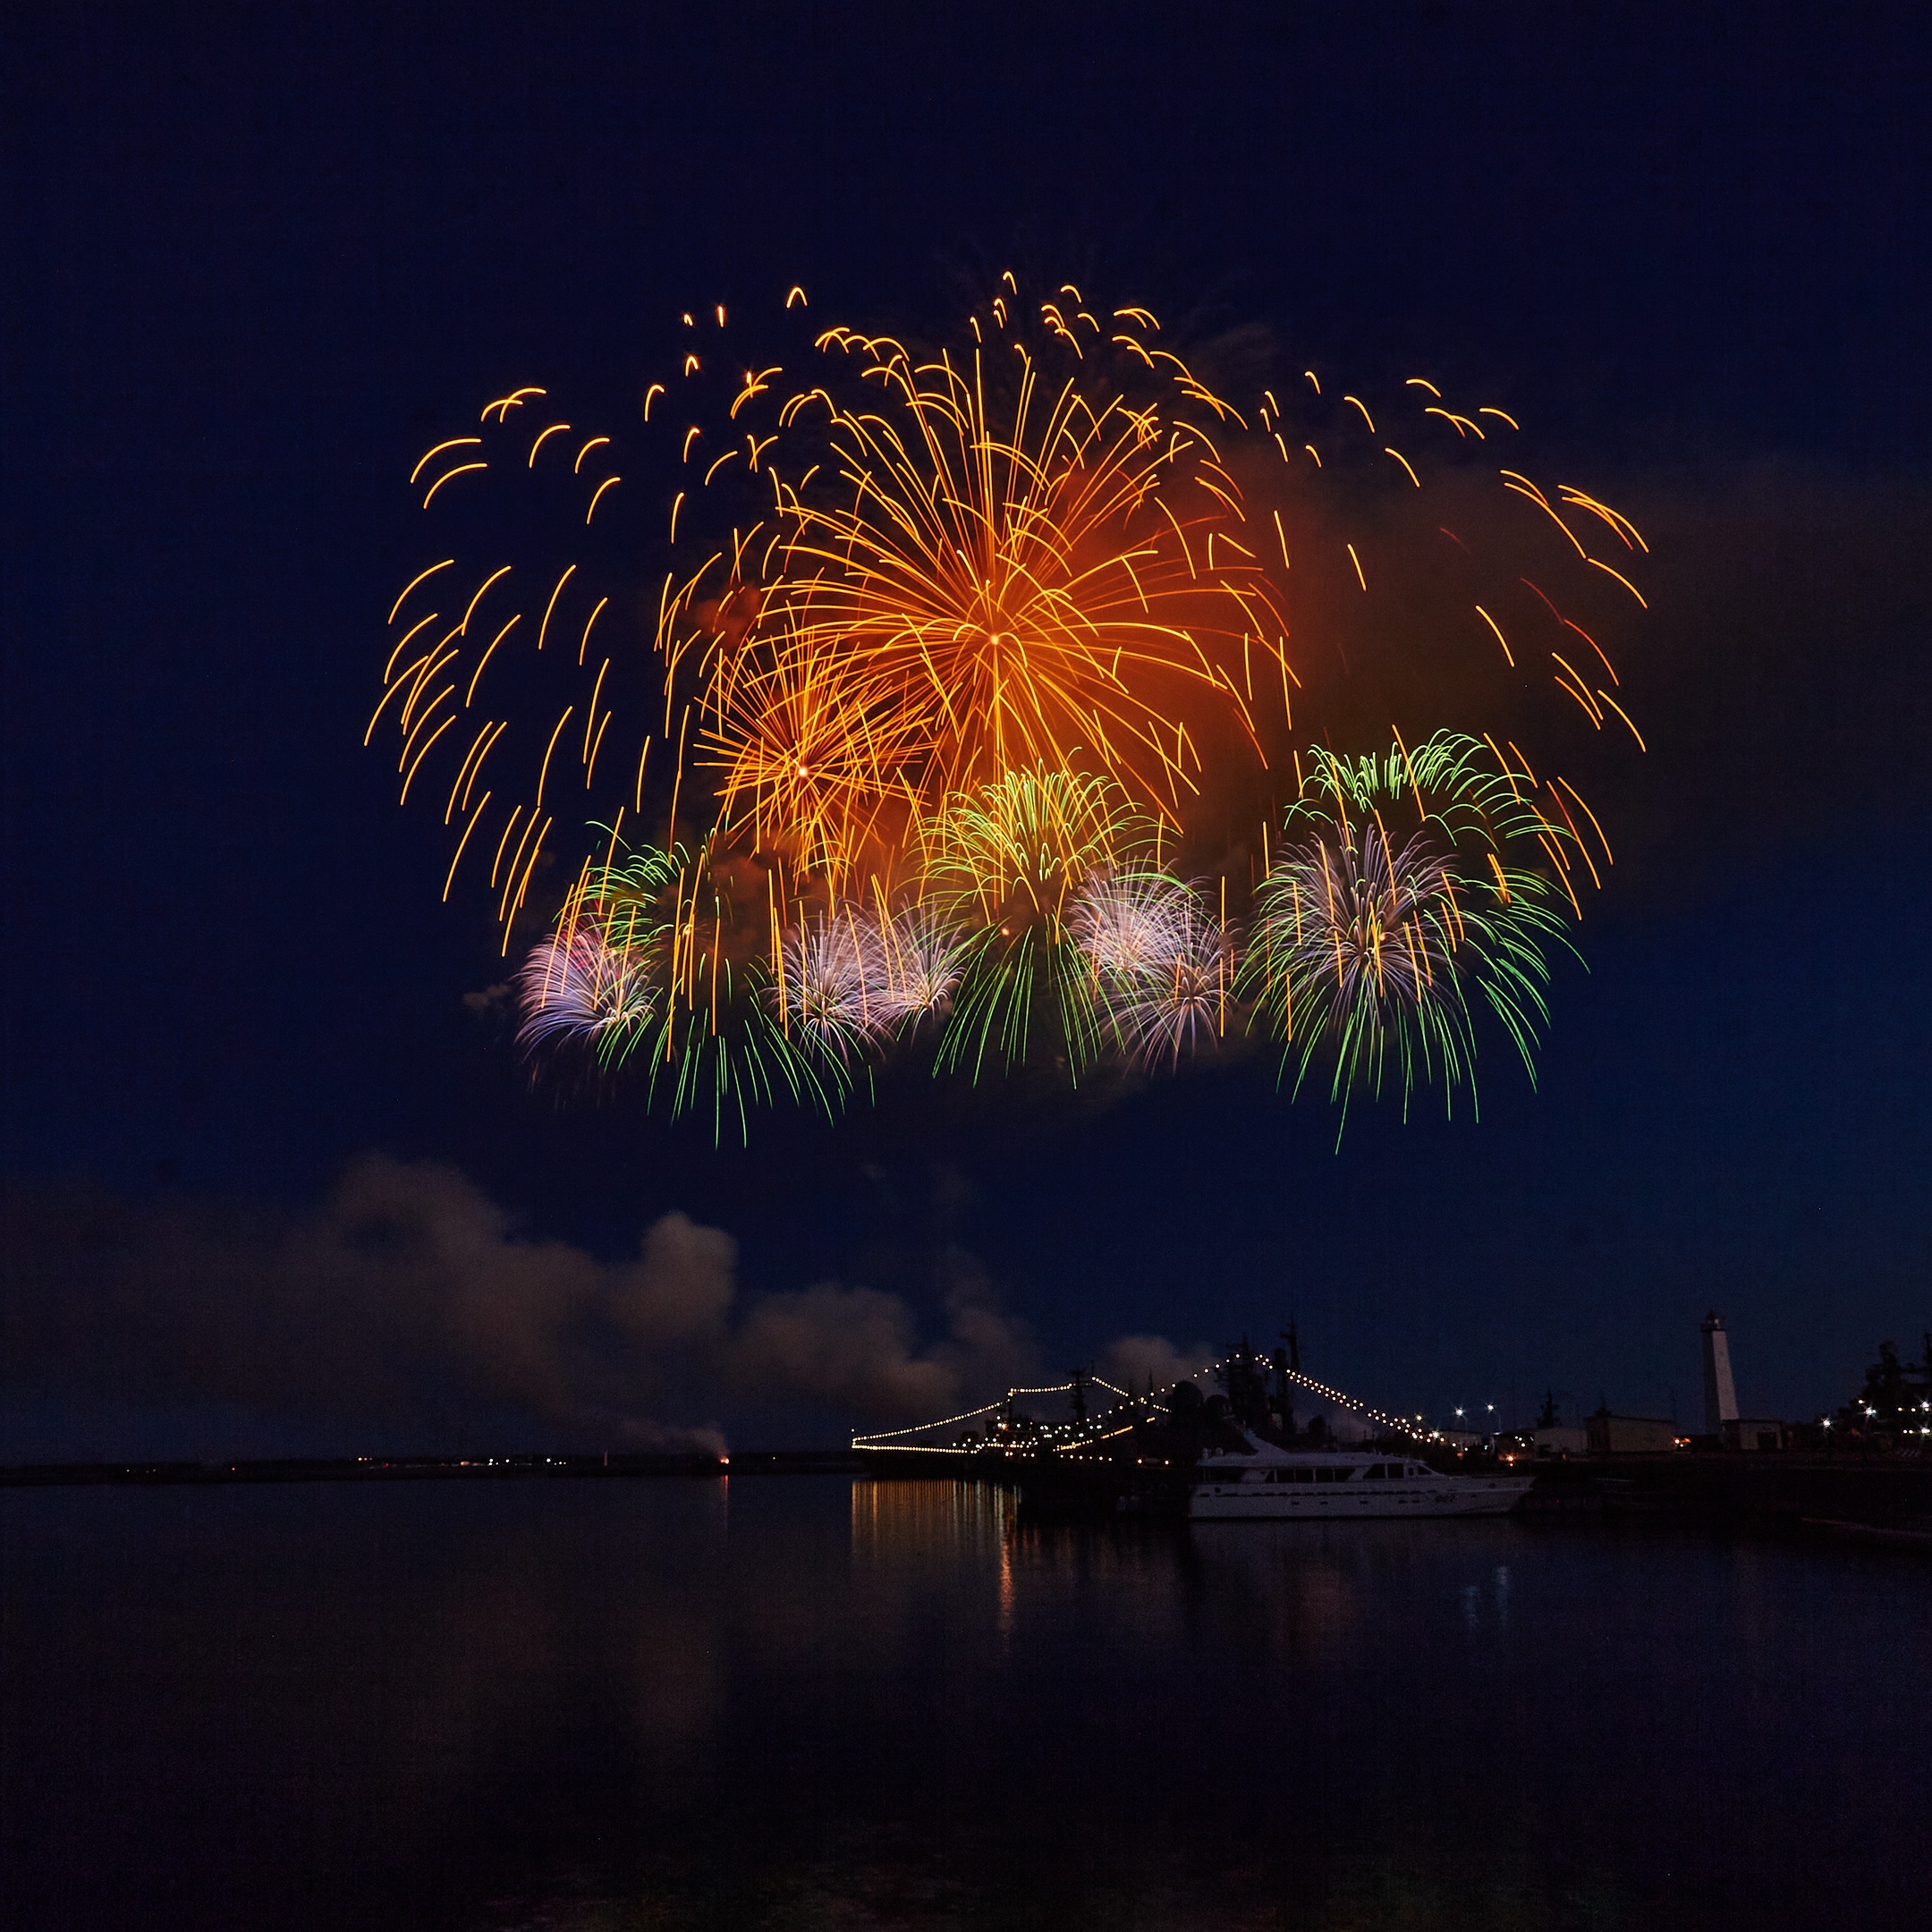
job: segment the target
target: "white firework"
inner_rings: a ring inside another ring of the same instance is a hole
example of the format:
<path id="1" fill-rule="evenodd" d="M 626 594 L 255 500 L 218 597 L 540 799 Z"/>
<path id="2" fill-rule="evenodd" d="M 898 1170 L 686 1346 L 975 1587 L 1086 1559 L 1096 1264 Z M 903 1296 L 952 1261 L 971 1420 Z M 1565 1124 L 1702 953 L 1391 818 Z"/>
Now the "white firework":
<path id="1" fill-rule="evenodd" d="M 927 907 L 915 905 L 894 913 L 878 931 L 879 955 L 883 976 L 879 991 L 881 1005 L 894 1024 L 916 1023 L 928 1014 L 942 1018 L 949 1010 L 962 969 L 963 936 Z"/>
<path id="2" fill-rule="evenodd" d="M 1177 1065 L 1182 1051 L 1219 1033 L 1224 1020 L 1230 974 L 1230 953 L 1224 928 L 1211 917 L 1197 889 L 1162 873 L 1097 874 L 1083 884 L 1068 908 L 1067 928 L 1092 972 L 1094 987 L 1113 1032 L 1124 1051 L 1148 1064 Z"/>
<path id="3" fill-rule="evenodd" d="M 649 1020 L 656 996 L 641 954 L 629 948 L 613 948 L 596 924 L 585 919 L 565 932 L 553 934 L 531 949 L 517 975 L 518 1001 L 523 1016 L 516 1038 L 526 1052 L 578 1042 L 590 1045 L 604 1061 L 623 1056 Z"/>
<path id="4" fill-rule="evenodd" d="M 871 916 L 850 906 L 816 919 L 784 936 L 781 1013 L 786 1026 L 799 1028 L 805 1037 L 843 1061 L 855 1052 L 883 1044 L 894 1021 L 885 1000 L 886 975 L 879 931 Z"/>
<path id="5" fill-rule="evenodd" d="M 785 936 L 783 1011 L 786 1024 L 798 1026 L 808 1038 L 843 1060 L 860 1051 L 882 1047 L 897 1030 L 930 1013 L 945 1014 L 961 973 L 962 939 L 928 909 L 914 906 L 886 918 L 849 904 L 809 922 Z"/>

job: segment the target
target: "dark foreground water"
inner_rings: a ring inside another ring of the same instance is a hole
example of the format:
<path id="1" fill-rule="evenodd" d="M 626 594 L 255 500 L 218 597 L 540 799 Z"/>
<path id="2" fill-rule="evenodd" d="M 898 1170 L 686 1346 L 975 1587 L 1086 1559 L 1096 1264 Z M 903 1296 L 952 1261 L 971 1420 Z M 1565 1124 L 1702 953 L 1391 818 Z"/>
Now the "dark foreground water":
<path id="1" fill-rule="evenodd" d="M 736 1484 L 631 1481 L 28 1492 L 3 1496 L 4 1918 L 11 1928 L 616 1928 L 1878 1927 L 1932 1922 L 1932 1566 L 1885 1555 L 1487 1522 L 1020 1530 L 996 1493 L 819 1479 L 741 1479 Z"/>

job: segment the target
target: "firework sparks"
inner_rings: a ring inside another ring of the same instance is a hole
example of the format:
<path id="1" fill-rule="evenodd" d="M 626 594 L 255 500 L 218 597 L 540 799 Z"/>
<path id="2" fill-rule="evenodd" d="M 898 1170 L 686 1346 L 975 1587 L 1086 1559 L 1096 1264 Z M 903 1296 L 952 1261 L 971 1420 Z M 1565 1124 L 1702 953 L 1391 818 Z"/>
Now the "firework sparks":
<path id="1" fill-rule="evenodd" d="M 1089 964 L 1108 1030 L 1125 1054 L 1149 1067 L 1177 1067 L 1182 1055 L 1218 1036 L 1226 1018 L 1233 960 L 1228 935 L 1210 913 L 1198 889 L 1163 873 L 1142 871 L 1091 877 L 1072 902 L 1068 922 L 1075 944 Z"/>
<path id="2" fill-rule="evenodd" d="M 873 919 L 851 907 L 820 917 L 795 936 L 784 950 L 784 1007 L 788 1019 L 821 1049 L 846 1061 L 869 1046 L 880 1046 L 891 1036 L 891 1018 L 885 1003 L 886 958 L 882 936 Z"/>
<path id="3" fill-rule="evenodd" d="M 1500 1019 L 1531 1075 L 1549 972 L 1544 945 L 1564 931 L 1553 884 L 1508 856 L 1527 844 L 1542 849 L 1555 835 L 1549 822 L 1521 799 L 1505 774 L 1484 767 L 1478 741 L 1444 733 L 1415 748 L 1350 761 L 1315 752 L 1307 791 L 1288 815 L 1288 842 L 1261 888 L 1242 977 L 1260 1018 L 1284 1040 L 1284 1067 L 1294 1061 L 1298 1088 L 1318 1052 L 1335 1055 L 1331 1094 L 1343 1105 L 1357 1088 L 1379 1093 L 1385 1075 L 1399 1076 L 1405 1109 L 1414 1085 L 1441 1080 L 1449 1106 L 1458 1085 L 1474 1090 L 1473 994 Z"/>
<path id="4" fill-rule="evenodd" d="M 648 1027 L 657 996 L 641 955 L 608 944 L 602 930 L 587 920 L 570 931 L 553 934 L 531 950 L 517 976 L 517 991 L 523 1019 L 517 1036 L 520 1046 L 532 1054 L 566 1045 L 588 1045 L 604 1064 L 620 1063 Z"/>
<path id="5" fill-rule="evenodd" d="M 965 936 L 926 907 L 915 904 L 885 915 L 849 902 L 816 918 L 782 941 L 782 990 L 772 995 L 788 1025 L 799 1029 L 815 1047 L 845 1063 L 867 1051 L 880 1052 L 902 1031 L 912 1030 L 926 1017 L 946 1015 L 961 976 Z"/>
<path id="6" fill-rule="evenodd" d="M 1072 901 L 1093 876 L 1110 869 L 1136 839 L 1140 826 L 1107 781 L 1038 768 L 1011 773 L 979 792 L 956 796 L 939 825 L 932 877 L 937 905 L 955 926 L 972 934 L 962 948 L 963 985 L 940 1046 L 941 1063 L 981 1072 L 990 1053 L 1009 1066 L 1041 1056 L 1062 1063 L 1075 1080 L 1099 1050 L 1098 1016 L 1094 981 L 1068 923 Z"/>
<path id="7" fill-rule="evenodd" d="M 1515 452 L 1516 419 L 1487 401 L 1459 406 L 1426 377 L 1363 398 L 1317 376 L 1231 399 L 1132 305 L 1096 316 L 1068 288 L 1030 305 L 1009 276 L 952 343 L 926 348 L 809 322 L 800 290 L 784 306 L 792 345 L 743 360 L 723 304 L 691 311 L 629 436 L 577 426 L 535 385 L 500 396 L 426 452 L 410 479 L 445 539 L 396 598 L 369 737 L 394 731 L 401 797 L 434 795 L 453 836 L 445 894 L 484 882 L 503 936 L 556 908 L 517 974 L 525 1051 L 635 1066 L 674 1108 L 745 1123 L 750 1106 L 787 1096 L 835 1112 L 861 1067 L 922 1036 L 939 1066 L 971 1073 L 1046 1060 L 1077 1080 L 1103 1054 L 1165 1071 L 1232 1033 L 1273 1032 L 1299 1085 L 1328 1055 L 1335 1099 L 1391 1081 L 1472 1089 L 1479 1013 L 1499 1021 L 1533 1075 L 1553 944 L 1611 855 L 1592 810 L 1565 778 L 1539 782 L 1510 733 L 1638 734 L 1612 654 L 1648 547 L 1631 521 L 1578 486 L 1536 483 Z M 1494 696 L 1494 736 L 1432 735 L 1365 759 L 1326 749 L 1383 737 L 1394 690 L 1442 718 Z M 506 540 L 504 492 L 523 505 Z"/>
<path id="8" fill-rule="evenodd" d="M 901 791 L 927 811 L 1019 768 L 1068 768 L 1079 753 L 1150 809 L 1173 814 L 1198 775 L 1200 759 L 1172 704 L 1194 689 L 1233 697 L 1211 653 L 1267 619 L 1270 636 L 1281 635 L 1265 579 L 1238 543 L 1214 544 L 1241 519 L 1237 495 L 1208 485 L 1190 461 L 1211 462 L 1206 437 L 1164 435 L 1158 410 L 1091 396 L 1071 374 L 1055 385 L 1022 343 L 1021 374 L 1007 394 L 991 380 L 981 344 L 956 369 L 949 354 L 917 366 L 896 343 L 845 343 L 879 394 L 862 412 L 826 402 L 825 433 L 847 490 L 824 502 L 794 498 L 780 552 L 785 571 L 767 594 L 786 621 L 775 670 L 806 663 L 828 689 L 824 713 L 845 724 L 844 768 L 857 809 Z M 758 740 L 725 728 L 727 813 L 760 760 Z M 714 688 L 729 690 L 741 674 L 737 658 L 722 658 Z M 881 714 L 902 722 L 898 732 L 880 733 Z M 1200 559 L 1215 571 L 1204 589 Z"/>
<path id="9" fill-rule="evenodd" d="M 916 904 L 902 910 L 882 923 L 881 953 L 884 972 L 880 1001 L 892 1023 L 902 1030 L 916 1029 L 928 1017 L 944 1020 L 950 1011 L 962 971 L 963 936 L 947 926 L 930 908 Z"/>

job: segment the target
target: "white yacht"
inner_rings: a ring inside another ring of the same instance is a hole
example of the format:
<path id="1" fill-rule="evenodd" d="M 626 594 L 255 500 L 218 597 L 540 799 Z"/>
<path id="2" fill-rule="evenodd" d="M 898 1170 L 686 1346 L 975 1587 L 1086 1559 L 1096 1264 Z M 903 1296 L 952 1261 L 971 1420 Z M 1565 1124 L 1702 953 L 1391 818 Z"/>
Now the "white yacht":
<path id="1" fill-rule="evenodd" d="M 1463 1476 L 1440 1473 L 1413 1457 L 1382 1452 L 1298 1452 L 1284 1450 L 1243 1430 L 1250 1452 L 1207 1454 L 1194 1470 L 1188 1511 L 1190 1520 L 1332 1520 L 1388 1517 L 1499 1514 L 1513 1509 L 1532 1486 L 1532 1475 Z"/>

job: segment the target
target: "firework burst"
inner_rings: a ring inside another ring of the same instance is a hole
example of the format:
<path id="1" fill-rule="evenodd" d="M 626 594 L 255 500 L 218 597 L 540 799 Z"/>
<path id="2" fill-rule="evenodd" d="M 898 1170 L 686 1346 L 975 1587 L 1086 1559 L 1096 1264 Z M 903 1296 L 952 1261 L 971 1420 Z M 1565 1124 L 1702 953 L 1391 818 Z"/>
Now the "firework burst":
<path id="1" fill-rule="evenodd" d="M 659 996 L 643 956 L 621 945 L 612 945 L 595 921 L 582 920 L 572 929 L 554 933 L 532 948 L 515 978 L 519 1005 L 523 1015 L 517 1043 L 531 1054 L 565 1046 L 588 1046 L 606 1066 L 622 1063 L 647 1029 Z"/>
<path id="2" fill-rule="evenodd" d="M 1305 793 L 1288 812 L 1284 846 L 1259 891 L 1242 981 L 1259 1020 L 1280 1037 L 1298 1089 L 1318 1053 L 1333 1053 L 1332 1096 L 1345 1106 L 1353 1089 L 1380 1093 L 1385 1076 L 1399 1079 L 1405 1109 L 1415 1084 L 1441 1080 L 1448 1106 L 1459 1085 L 1474 1091 L 1474 999 L 1500 1019 L 1531 1076 L 1549 973 L 1545 946 L 1565 928 L 1558 886 L 1516 857 L 1526 846 L 1567 868 L 1566 835 L 1523 797 L 1518 775 L 1486 767 L 1480 742 L 1445 733 L 1410 750 L 1399 743 L 1385 756 L 1346 760 L 1317 751 Z"/>
<path id="3" fill-rule="evenodd" d="M 1496 405 L 1458 406 L 1422 377 L 1368 400 L 1301 372 L 1230 397 L 1212 343 L 1185 358 L 1143 308 L 1094 310 L 1071 284 L 1028 303 L 1007 275 L 951 342 L 924 346 L 812 323 L 795 288 L 781 318 L 797 339 L 747 362 L 722 308 L 688 316 L 630 434 L 586 433 L 535 386 L 511 391 L 423 455 L 411 477 L 442 538 L 398 598 L 370 733 L 394 733 L 401 796 L 439 799 L 453 848 L 443 890 L 482 888 L 507 948 L 538 917 L 548 929 L 517 973 L 525 1050 L 632 1066 L 674 1108 L 744 1123 L 751 1105 L 790 1097 L 834 1113 L 869 1063 L 921 1037 L 938 1068 L 971 1073 L 1049 1061 L 1077 1080 L 1104 1054 L 1167 1071 L 1231 1030 L 1275 1034 L 1298 1088 L 1326 1055 L 1337 1100 L 1393 1082 L 1472 1089 L 1478 1016 L 1493 1016 L 1530 1065 L 1546 1016 L 1547 957 L 1609 849 L 1568 779 L 1537 780 L 1515 738 L 1637 735 L 1606 640 L 1634 606 L 1644 541 L 1630 521 L 1581 488 L 1535 482 L 1509 448 L 1518 426 Z M 1493 735 L 1422 733 L 1482 708 Z M 1344 758 L 1327 745 L 1385 741 L 1392 753 Z"/>
<path id="4" fill-rule="evenodd" d="M 846 1063 L 867 1048 L 880 1046 L 891 1037 L 893 1021 L 885 1001 L 886 956 L 881 934 L 874 919 L 851 906 L 818 917 L 784 946 L 782 1015 L 821 1051 Z"/>
<path id="5" fill-rule="evenodd" d="M 881 1053 L 900 1033 L 915 1030 L 923 1019 L 947 1014 L 962 972 L 965 936 L 926 907 L 915 904 L 891 913 L 847 902 L 785 935 L 780 945 L 784 965 L 780 985 L 767 1000 L 777 1008 L 783 1026 L 801 1033 L 813 1049 L 846 1067 L 866 1052 Z"/>
<path id="6" fill-rule="evenodd" d="M 1078 894 L 1093 877 L 1111 869 L 1142 837 L 1142 826 L 1107 781 L 1041 767 L 1013 772 L 975 793 L 956 796 L 938 825 L 931 874 L 936 906 L 955 928 L 972 934 L 962 948 L 964 983 L 939 1047 L 942 1064 L 981 1072 L 990 1054 L 1009 1067 L 1029 1059 L 1052 1059 L 1077 1080 L 1100 1047 L 1096 987 L 1067 917 Z"/>
<path id="7" fill-rule="evenodd" d="M 776 913 L 773 896 L 712 845 L 623 848 L 613 832 L 605 861 L 586 864 L 559 917 L 555 936 L 538 945 L 519 979 L 527 1030 L 543 1027 L 557 996 L 546 971 L 561 942 L 569 959 L 582 943 L 597 949 L 586 956 L 618 958 L 636 991 L 636 1019 L 623 1037 L 622 1055 L 642 1072 L 652 1098 L 664 1093 L 673 1114 L 705 1114 L 717 1133 L 728 1115 L 745 1135 L 750 1108 L 785 1097 L 833 1115 L 843 1104 L 850 1083 L 842 1055 L 801 1050 L 826 1046 L 836 1016 L 825 1007 L 793 1026 L 786 983 L 755 938 L 759 911 Z M 544 1037 L 599 1044 L 565 1022 Z M 810 983 L 822 996 L 831 983 L 824 974 Z"/>
<path id="8" fill-rule="evenodd" d="M 1142 870 L 1093 876 L 1075 896 L 1068 919 L 1071 934 L 1090 971 L 1106 1030 L 1125 1055 L 1148 1067 L 1176 1068 L 1183 1053 L 1220 1036 L 1226 1021 L 1233 961 L 1229 936 L 1211 915 L 1198 888 L 1161 872 Z"/>
<path id="9" fill-rule="evenodd" d="M 880 951 L 883 970 L 881 1001 L 892 1024 L 902 1032 L 915 1030 L 928 1018 L 943 1021 L 951 1010 L 963 969 L 965 936 L 927 906 L 915 902 L 881 921 Z"/>
<path id="10" fill-rule="evenodd" d="M 848 410 L 822 388 L 805 397 L 792 421 L 817 414 L 846 489 L 824 500 L 794 497 L 767 604 L 781 617 L 775 650 L 756 632 L 720 664 L 711 697 L 728 775 L 722 800 L 732 816 L 746 779 L 771 762 L 760 729 L 732 728 L 741 711 L 723 701 L 751 658 L 793 683 L 803 674 L 826 687 L 816 710 L 846 732 L 845 770 L 870 780 L 851 785 L 850 813 L 902 793 L 927 814 L 1019 768 L 1071 768 L 1081 758 L 1148 808 L 1171 816 L 1194 786 L 1200 758 L 1174 707 L 1194 692 L 1243 707 L 1216 657 L 1259 628 L 1280 640 L 1265 577 L 1229 534 L 1238 515 L 1232 478 L 1214 492 L 1191 465 L 1217 465 L 1205 433 L 1060 374 L 1021 342 L 1017 378 L 977 342 L 957 367 L 949 352 L 917 363 L 902 345 L 834 331 L 821 343 L 859 364 L 869 406 Z M 827 853 L 850 852 L 851 837 L 821 842 Z"/>

